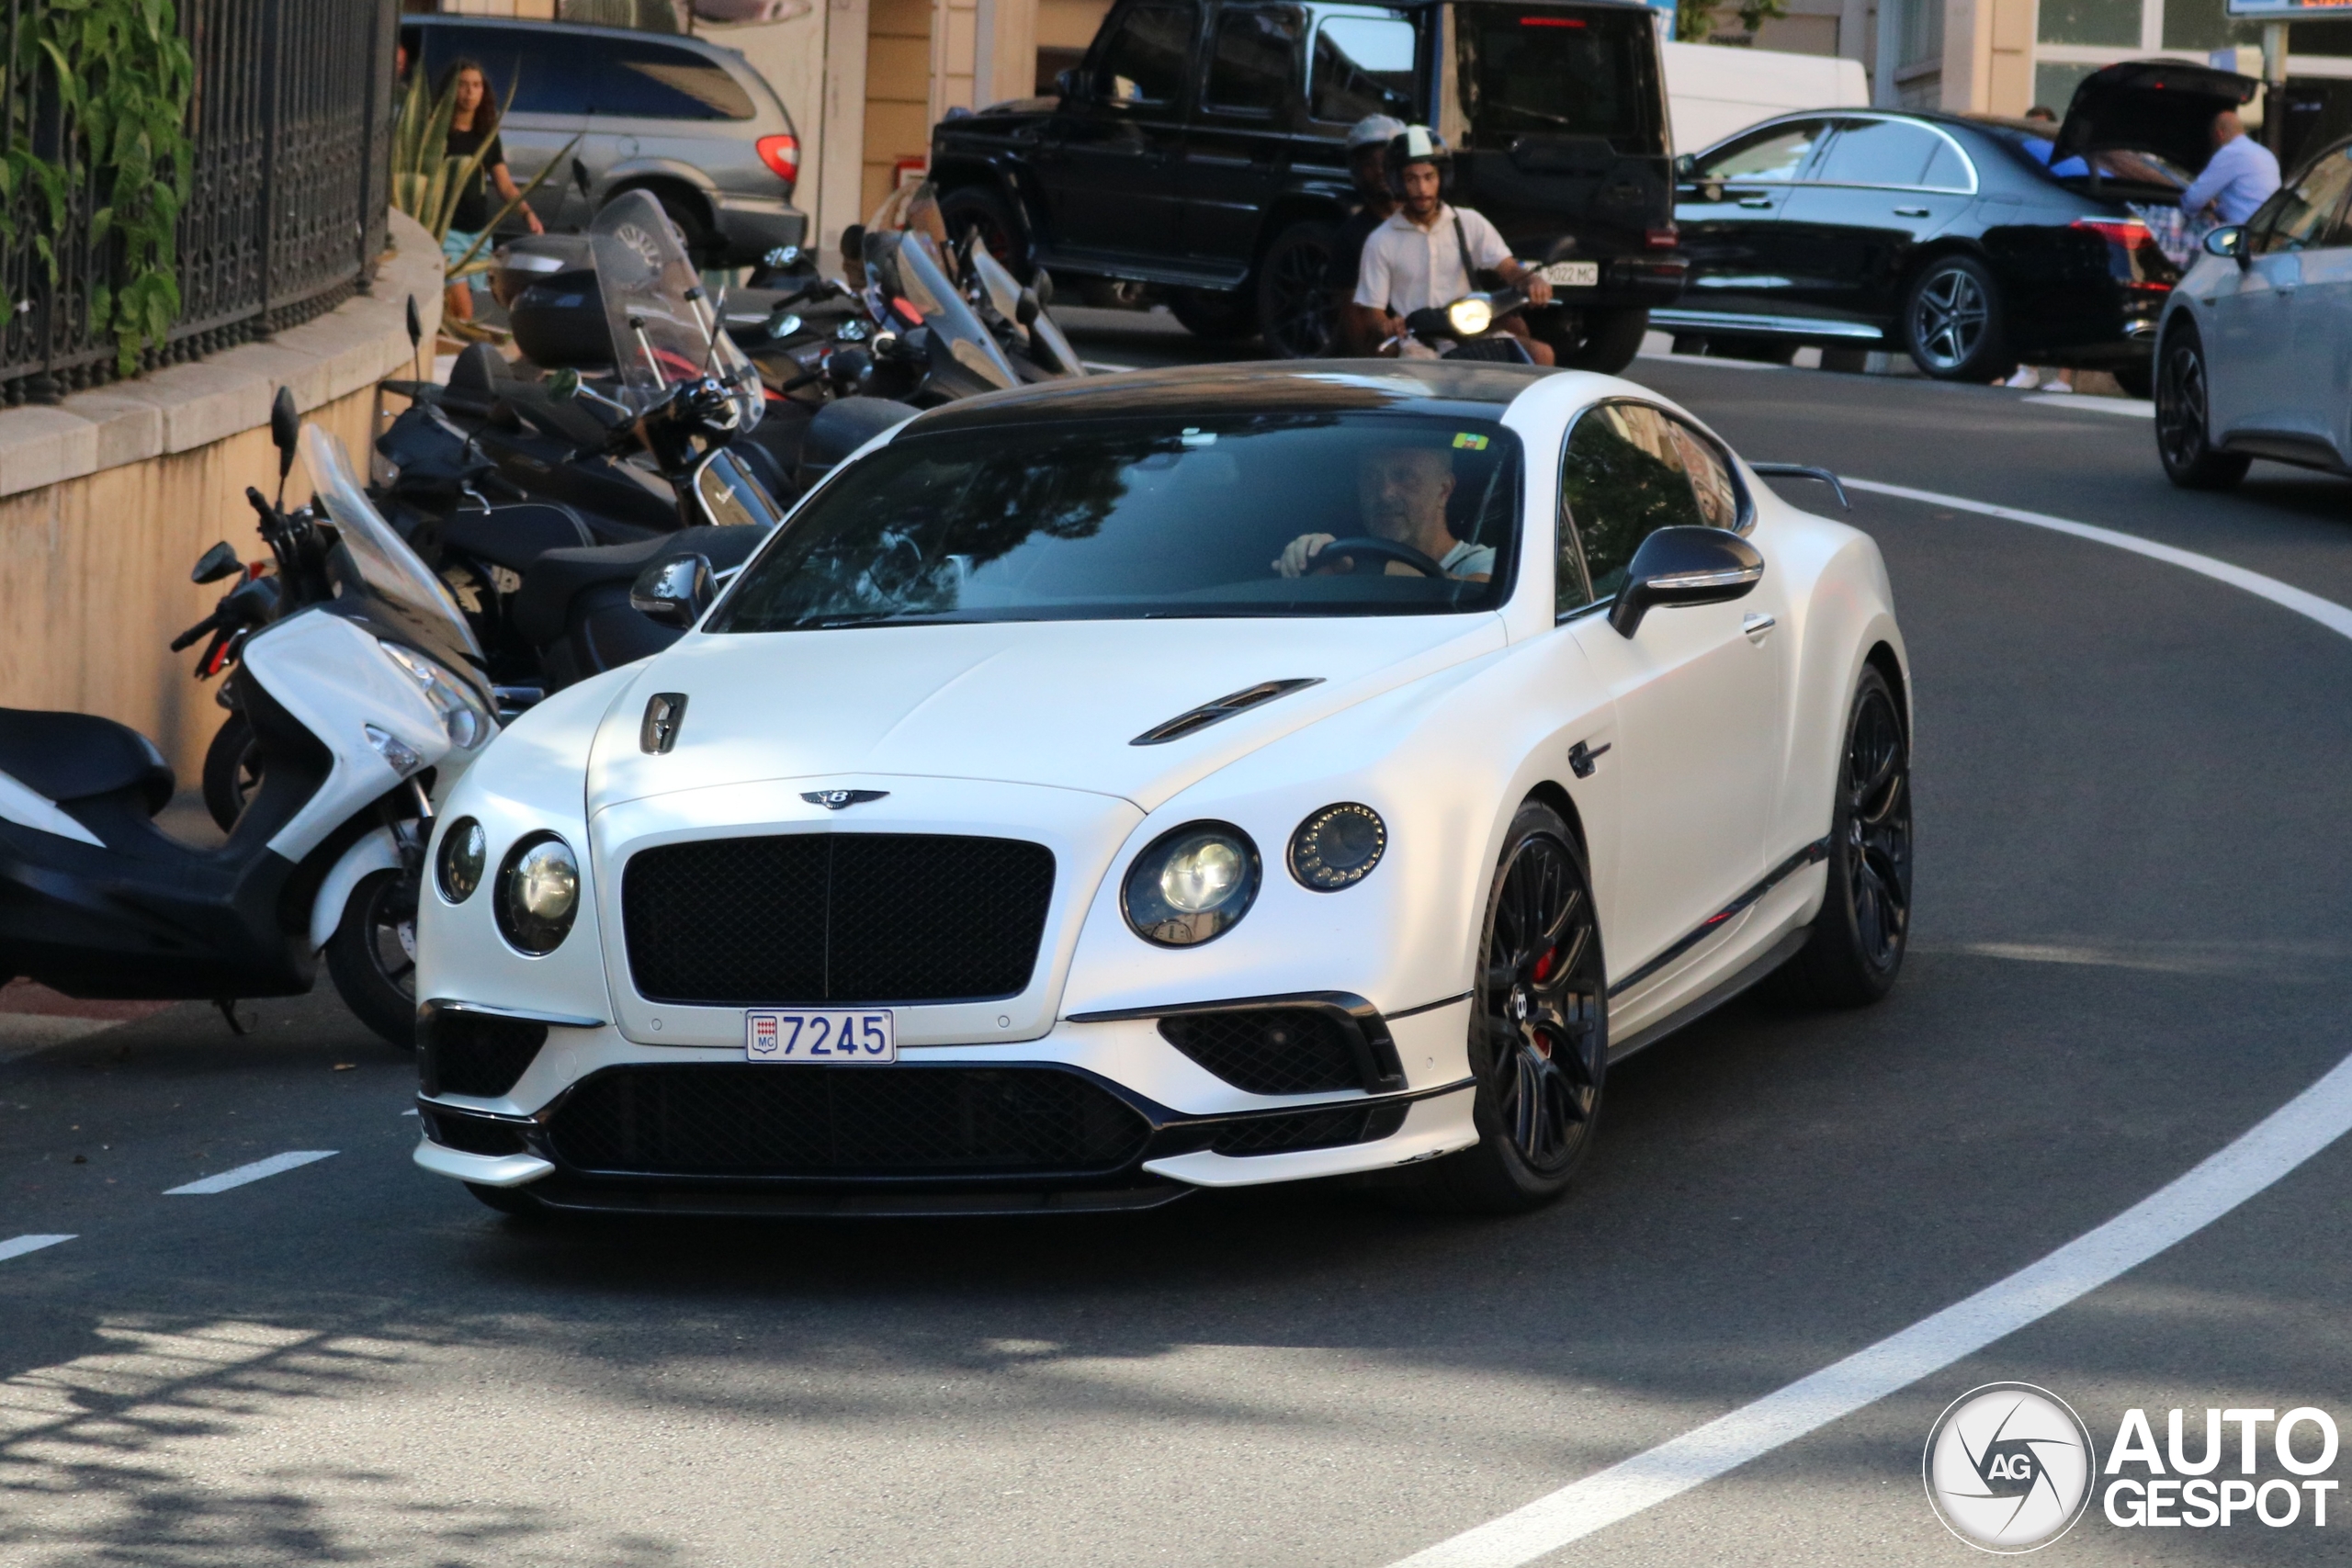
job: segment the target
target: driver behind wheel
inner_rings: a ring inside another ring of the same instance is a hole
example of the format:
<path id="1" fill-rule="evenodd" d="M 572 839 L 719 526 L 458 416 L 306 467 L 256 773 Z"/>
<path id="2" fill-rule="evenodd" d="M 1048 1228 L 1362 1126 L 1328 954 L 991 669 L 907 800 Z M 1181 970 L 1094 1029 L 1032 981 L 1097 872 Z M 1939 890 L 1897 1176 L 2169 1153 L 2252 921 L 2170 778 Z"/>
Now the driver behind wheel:
<path id="1" fill-rule="evenodd" d="M 1405 547 L 1440 567 L 1447 578 L 1481 582 L 1490 580 L 1496 560 L 1495 547 L 1456 540 L 1447 525 L 1447 506 L 1457 484 L 1450 451 L 1428 447 L 1387 447 L 1370 452 L 1358 469 L 1358 500 L 1366 536 Z M 1315 572 L 1342 573 L 1359 570 L 1359 562 L 1342 550 L 1323 560 L 1323 552 L 1338 539 L 1329 533 L 1309 533 L 1293 539 L 1271 566 L 1285 579 Z M 1380 559 L 1378 569 L 1391 575 L 1428 576 L 1428 571 L 1400 559 Z M 1371 570 L 1369 552 L 1362 568 Z"/>

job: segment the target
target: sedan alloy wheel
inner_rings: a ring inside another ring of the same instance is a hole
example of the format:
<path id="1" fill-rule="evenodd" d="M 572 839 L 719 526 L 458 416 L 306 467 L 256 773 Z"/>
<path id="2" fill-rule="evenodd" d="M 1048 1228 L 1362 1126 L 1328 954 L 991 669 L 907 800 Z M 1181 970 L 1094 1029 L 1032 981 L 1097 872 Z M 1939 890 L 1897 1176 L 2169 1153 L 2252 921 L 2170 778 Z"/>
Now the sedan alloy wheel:
<path id="1" fill-rule="evenodd" d="M 2014 367 L 1999 366 L 2003 323 L 1997 287 L 1988 270 L 1970 257 L 1955 255 L 1933 263 L 1917 279 L 1905 298 L 1902 325 L 1906 348 L 1919 367 L 1930 376 L 1945 379 L 1988 381 Z"/>

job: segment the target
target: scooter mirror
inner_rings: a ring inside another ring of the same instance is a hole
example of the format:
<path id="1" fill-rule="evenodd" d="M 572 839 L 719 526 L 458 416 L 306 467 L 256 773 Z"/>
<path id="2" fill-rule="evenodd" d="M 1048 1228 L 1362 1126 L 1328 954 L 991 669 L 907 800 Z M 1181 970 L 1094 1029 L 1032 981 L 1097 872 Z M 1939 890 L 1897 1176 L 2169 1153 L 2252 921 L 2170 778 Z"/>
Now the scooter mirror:
<path id="1" fill-rule="evenodd" d="M 550 400 L 559 403 L 567 403 L 576 400 L 580 395 L 582 389 L 582 378 L 577 369 L 562 368 L 551 372 L 546 383 L 546 390 Z"/>
<path id="2" fill-rule="evenodd" d="M 590 197 L 593 182 L 583 162 L 575 156 L 571 162 L 571 179 L 583 199 Z"/>
<path id="3" fill-rule="evenodd" d="M 1016 312 L 1016 319 L 1023 327 L 1032 326 L 1044 308 L 1035 288 L 1024 288 L 1020 294 Z"/>
<path id="4" fill-rule="evenodd" d="M 277 390 L 271 408 L 270 424 L 272 439 L 279 453 L 279 477 L 282 484 L 294 461 L 299 441 L 300 423 L 299 412 L 289 388 L 282 386 Z"/>
<path id="5" fill-rule="evenodd" d="M 786 244 L 772 248 L 763 258 L 763 265 L 772 270 L 782 271 L 790 269 L 798 264 L 802 254 L 800 246 Z"/>
<path id="6" fill-rule="evenodd" d="M 192 582 L 200 585 L 212 583 L 241 572 L 243 569 L 243 561 L 229 543 L 221 540 L 207 550 L 198 562 L 191 574 Z"/>
<path id="7" fill-rule="evenodd" d="M 841 254 L 845 273 L 854 281 L 862 277 L 865 262 L 864 247 L 865 231 L 863 224 L 852 224 L 844 229 L 841 237 Z"/>
<path id="8" fill-rule="evenodd" d="M 710 562 L 704 555 L 681 553 L 646 567 L 633 581 L 630 592 L 630 607 L 659 624 L 682 629 L 692 627 L 708 606 L 715 593 Z"/>
<path id="9" fill-rule="evenodd" d="M 779 310 L 775 314 L 772 315 L 765 326 L 765 333 L 771 340 L 779 341 L 788 337 L 800 331 L 803 324 L 801 317 L 795 313 Z"/>
<path id="10" fill-rule="evenodd" d="M 421 318 L 415 297 L 412 295 L 406 299 L 405 321 L 406 333 L 412 346 L 413 356 L 420 349 L 423 332 Z"/>

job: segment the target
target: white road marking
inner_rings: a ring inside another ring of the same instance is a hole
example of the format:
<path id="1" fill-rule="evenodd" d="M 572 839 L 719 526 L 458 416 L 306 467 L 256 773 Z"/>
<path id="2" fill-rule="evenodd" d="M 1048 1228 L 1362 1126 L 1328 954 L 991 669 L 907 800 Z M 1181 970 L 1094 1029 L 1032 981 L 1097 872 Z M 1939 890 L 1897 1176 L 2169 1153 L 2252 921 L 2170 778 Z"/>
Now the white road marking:
<path id="1" fill-rule="evenodd" d="M 1393 1568 L 1516 1568 L 1684 1493 L 1882 1399 L 2040 1320 L 2167 1249 L 2244 1203 L 2352 1131 L 2352 1057 L 2348 1057 L 2252 1129 L 2153 1195 L 2052 1254 L 1921 1322 L 1763 1398 L 1401 1561 Z M 2130 550 L 2243 589 L 2352 638 L 2352 609 L 2219 559 L 2069 519 L 1849 477 L 1848 488 L 2026 524 Z"/>
<path id="2" fill-rule="evenodd" d="M 0 1260 L 6 1260 L 76 1238 L 74 1235 L 22 1235 L 0 1243 Z"/>
<path id="3" fill-rule="evenodd" d="M 2057 405 L 2091 412 L 2150 419 L 2154 418 L 2154 406 L 2152 400 L 2060 393 L 2044 393 L 2027 396 L 2019 400 L 2026 403 Z"/>
<path id="4" fill-rule="evenodd" d="M 164 1195 L 211 1195 L 332 1156 L 339 1151 L 308 1150 L 283 1153 L 166 1190 Z"/>

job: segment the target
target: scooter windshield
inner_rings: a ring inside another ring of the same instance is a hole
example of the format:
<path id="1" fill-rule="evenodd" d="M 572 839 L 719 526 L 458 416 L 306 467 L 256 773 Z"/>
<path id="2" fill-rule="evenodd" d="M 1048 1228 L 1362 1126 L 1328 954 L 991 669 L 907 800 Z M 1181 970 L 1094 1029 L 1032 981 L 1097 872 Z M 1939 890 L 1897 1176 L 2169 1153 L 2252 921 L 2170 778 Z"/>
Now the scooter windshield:
<path id="1" fill-rule="evenodd" d="M 666 215 L 651 195 L 639 189 L 616 197 L 599 213 L 589 233 L 618 374 L 624 385 L 644 405 L 658 400 L 678 384 L 714 377 L 728 389 L 746 431 L 758 422 L 765 408 L 759 374 L 740 348 L 716 327 L 716 314 L 700 296 L 700 280 Z"/>
<path id="2" fill-rule="evenodd" d="M 926 231 L 911 230 L 866 239 L 869 270 L 884 291 L 905 300 L 922 314 L 923 322 L 956 365 L 978 383 L 972 391 L 1012 388 L 1022 381 L 994 340 L 953 284 L 935 243 Z"/>
<path id="3" fill-rule="evenodd" d="M 482 649 L 447 589 L 388 524 L 368 500 L 341 440 L 313 423 L 303 427 L 300 445 L 316 499 L 337 532 L 338 544 L 327 558 L 339 602 L 364 601 L 352 606 L 388 633 L 438 660 L 460 677 L 479 685 L 485 660 Z"/>

